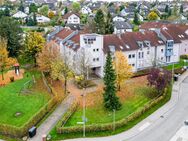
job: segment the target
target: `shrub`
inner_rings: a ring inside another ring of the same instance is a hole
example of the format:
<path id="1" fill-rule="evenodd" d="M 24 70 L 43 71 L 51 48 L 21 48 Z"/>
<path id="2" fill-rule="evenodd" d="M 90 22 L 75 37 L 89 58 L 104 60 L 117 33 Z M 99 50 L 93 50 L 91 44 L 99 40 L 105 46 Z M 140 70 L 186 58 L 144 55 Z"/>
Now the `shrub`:
<path id="1" fill-rule="evenodd" d="M 188 55 L 186 54 L 187 55 L 182 55 L 181 54 L 180 59 L 186 59 L 187 60 L 188 59 Z"/>
<path id="2" fill-rule="evenodd" d="M 13 76 L 11 77 L 10 78 L 10 82 L 14 82 L 14 76 Z"/>

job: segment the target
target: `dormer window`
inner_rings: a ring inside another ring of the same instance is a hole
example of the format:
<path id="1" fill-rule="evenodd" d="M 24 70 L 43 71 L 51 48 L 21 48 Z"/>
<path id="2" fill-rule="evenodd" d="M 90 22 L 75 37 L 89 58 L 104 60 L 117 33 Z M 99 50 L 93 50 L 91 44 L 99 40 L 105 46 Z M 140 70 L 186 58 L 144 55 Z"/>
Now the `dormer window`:
<path id="1" fill-rule="evenodd" d="M 145 41 L 143 42 L 147 45 L 146 46 L 150 47 L 150 41 Z"/>
<path id="2" fill-rule="evenodd" d="M 143 42 L 138 41 L 137 43 L 140 48 L 143 48 Z"/>

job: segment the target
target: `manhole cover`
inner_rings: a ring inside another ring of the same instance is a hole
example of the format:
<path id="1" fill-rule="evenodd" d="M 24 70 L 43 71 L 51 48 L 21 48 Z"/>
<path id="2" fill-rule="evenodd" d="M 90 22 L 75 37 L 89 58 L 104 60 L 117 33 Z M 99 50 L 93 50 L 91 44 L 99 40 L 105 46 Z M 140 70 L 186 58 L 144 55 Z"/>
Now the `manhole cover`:
<path id="1" fill-rule="evenodd" d="M 22 113 L 21 112 L 17 112 L 13 115 L 16 117 L 18 117 L 22 115 Z"/>

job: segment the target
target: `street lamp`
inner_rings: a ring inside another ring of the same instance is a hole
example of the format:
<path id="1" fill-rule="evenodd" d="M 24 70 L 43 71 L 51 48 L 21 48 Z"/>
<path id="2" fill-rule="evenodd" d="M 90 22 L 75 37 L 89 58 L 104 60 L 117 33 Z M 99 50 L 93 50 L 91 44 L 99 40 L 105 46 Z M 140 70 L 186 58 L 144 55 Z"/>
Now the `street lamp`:
<path id="1" fill-rule="evenodd" d="M 113 131 L 115 131 L 115 109 L 113 109 Z"/>
<path id="2" fill-rule="evenodd" d="M 86 88 L 83 88 L 83 94 L 81 95 L 83 98 L 83 114 L 82 118 L 83 124 L 83 137 L 85 137 L 85 125 L 86 121 L 85 110 L 86 109 L 85 102 L 85 92 Z"/>

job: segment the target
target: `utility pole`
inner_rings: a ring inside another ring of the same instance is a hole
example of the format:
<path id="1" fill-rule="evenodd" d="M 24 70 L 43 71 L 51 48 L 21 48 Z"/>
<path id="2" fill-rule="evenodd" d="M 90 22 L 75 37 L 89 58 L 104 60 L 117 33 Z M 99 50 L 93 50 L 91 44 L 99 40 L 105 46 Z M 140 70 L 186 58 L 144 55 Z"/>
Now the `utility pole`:
<path id="1" fill-rule="evenodd" d="M 83 122 L 83 137 L 85 137 L 85 125 L 86 121 L 85 110 L 85 88 L 83 88 L 83 120 L 82 118 Z"/>
<path id="2" fill-rule="evenodd" d="M 115 131 L 115 109 L 113 109 L 113 131 Z"/>

